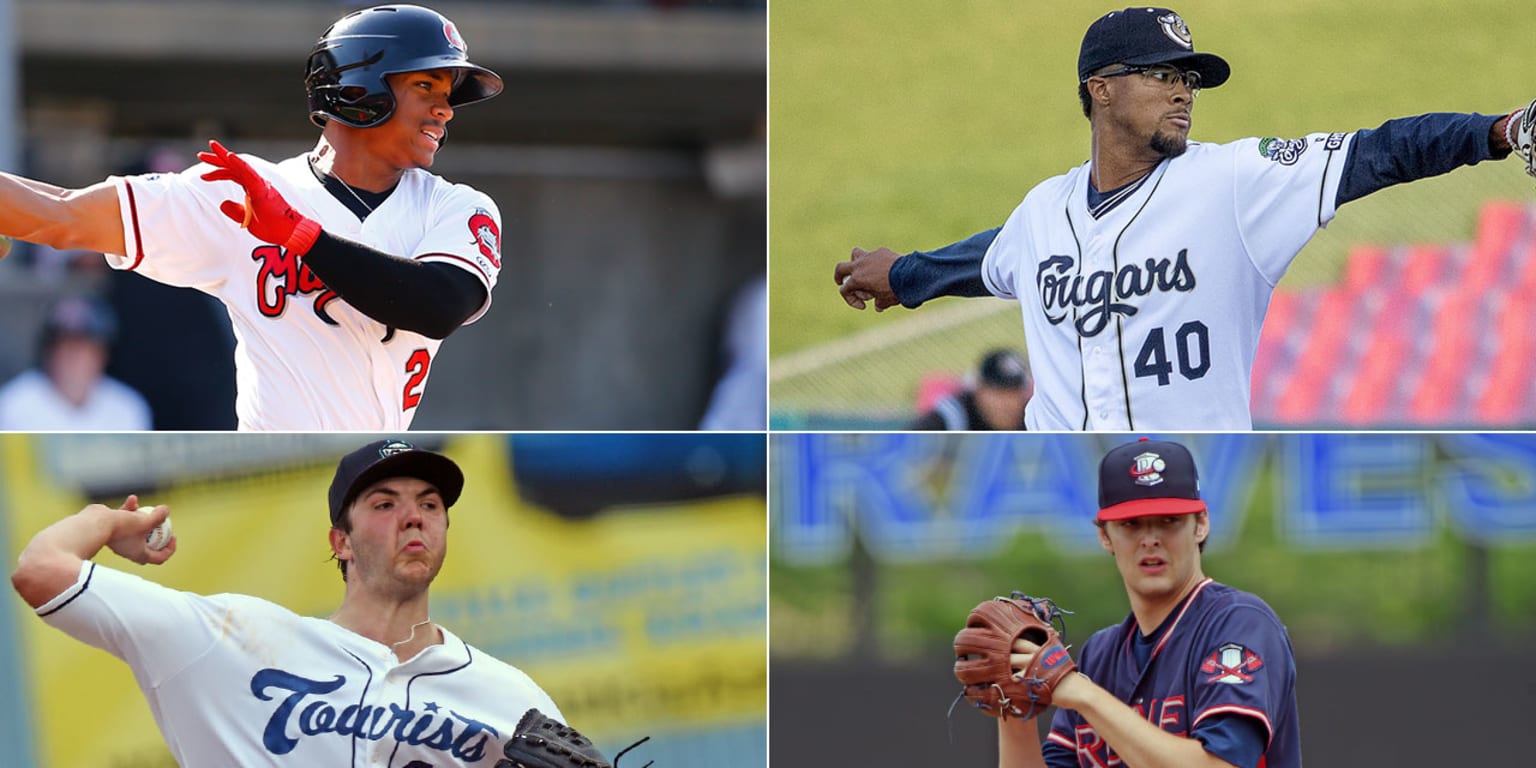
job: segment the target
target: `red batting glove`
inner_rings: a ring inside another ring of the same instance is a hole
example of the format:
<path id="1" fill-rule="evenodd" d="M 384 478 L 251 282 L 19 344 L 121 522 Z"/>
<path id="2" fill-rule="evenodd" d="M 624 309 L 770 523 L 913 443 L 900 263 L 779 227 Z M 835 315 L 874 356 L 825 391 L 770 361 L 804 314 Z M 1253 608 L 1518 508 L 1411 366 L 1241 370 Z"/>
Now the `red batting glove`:
<path id="1" fill-rule="evenodd" d="M 229 180 L 240 184 L 246 192 L 244 205 L 229 199 L 220 205 L 221 211 L 256 237 L 266 242 L 280 245 L 289 252 L 302 256 L 312 247 L 321 231 L 320 224 L 296 212 L 274 187 L 241 158 L 228 150 L 215 140 L 209 140 L 210 151 L 198 153 L 199 159 L 218 168 L 200 176 L 205 181 Z"/>

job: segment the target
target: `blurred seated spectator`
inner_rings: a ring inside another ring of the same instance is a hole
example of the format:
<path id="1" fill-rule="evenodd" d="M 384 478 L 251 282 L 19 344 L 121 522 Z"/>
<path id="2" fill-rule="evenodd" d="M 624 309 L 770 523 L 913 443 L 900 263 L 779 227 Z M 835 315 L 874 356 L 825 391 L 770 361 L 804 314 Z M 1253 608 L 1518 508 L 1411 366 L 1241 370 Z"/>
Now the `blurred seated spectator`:
<path id="1" fill-rule="evenodd" d="M 1010 349 L 998 349 L 989 352 L 961 390 L 938 401 L 931 410 L 918 417 L 910 426 L 910 430 L 995 431 L 1024 430 L 1025 407 L 1033 392 L 1032 380 L 1025 358 Z"/>
<path id="2" fill-rule="evenodd" d="M 0 388 L 0 431 L 144 431 L 152 428 L 151 410 L 138 392 L 105 374 L 109 348 L 116 332 L 116 320 L 107 305 L 82 297 L 69 297 L 55 305 L 43 327 L 37 346 L 38 366 L 22 372 Z"/>
<path id="3" fill-rule="evenodd" d="M 729 361 L 727 372 L 717 383 L 700 426 L 700 430 L 762 431 L 766 429 L 767 393 L 767 286 L 765 275 L 757 277 L 737 292 L 725 331 L 724 350 Z"/>

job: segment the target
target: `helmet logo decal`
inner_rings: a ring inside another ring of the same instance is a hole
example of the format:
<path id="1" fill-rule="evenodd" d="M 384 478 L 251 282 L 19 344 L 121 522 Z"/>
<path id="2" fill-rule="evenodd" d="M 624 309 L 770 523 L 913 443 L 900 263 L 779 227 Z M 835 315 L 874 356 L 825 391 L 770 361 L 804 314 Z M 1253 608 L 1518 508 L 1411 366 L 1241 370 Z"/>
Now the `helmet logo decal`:
<path id="1" fill-rule="evenodd" d="M 497 269 L 501 268 L 500 257 L 500 234 L 499 229 L 493 217 L 485 209 L 476 209 L 475 213 L 469 218 L 468 227 L 481 253 Z"/>
<path id="2" fill-rule="evenodd" d="M 450 45 L 455 49 L 467 55 L 467 46 L 453 22 L 445 20 L 443 31 Z"/>

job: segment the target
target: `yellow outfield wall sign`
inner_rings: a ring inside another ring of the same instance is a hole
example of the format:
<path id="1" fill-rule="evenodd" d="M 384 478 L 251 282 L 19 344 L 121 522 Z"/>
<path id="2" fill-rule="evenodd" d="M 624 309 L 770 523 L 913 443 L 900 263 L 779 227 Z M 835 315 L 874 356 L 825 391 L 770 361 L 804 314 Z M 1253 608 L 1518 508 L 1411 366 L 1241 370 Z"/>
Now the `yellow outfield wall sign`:
<path id="1" fill-rule="evenodd" d="M 567 519 L 522 501 L 512 481 L 506 440 L 491 434 L 443 437 L 439 448 L 461 465 L 467 478 L 464 494 L 451 511 L 447 562 L 432 589 L 432 618 L 477 647 L 524 670 L 548 691 L 572 723 L 609 750 L 643 734 L 658 740 L 762 724 L 766 718 L 766 526 L 764 498 L 754 494 L 620 508 L 585 519 Z M 329 558 L 326 493 L 335 464 L 330 462 L 204 481 L 184 481 L 143 495 L 144 504 L 169 504 L 178 542 L 177 554 L 163 567 L 135 566 L 104 549 L 96 561 L 171 587 L 206 594 L 229 592 L 254 595 L 310 616 L 326 616 L 338 606 L 344 589 L 340 574 Z M 28 699 L 40 767 L 174 765 L 126 664 L 47 626 L 13 595 Z M 79 489 L 51 478 L 39 445 L 47 436 L 0 436 L 11 562 L 34 533 L 89 502 Z"/>

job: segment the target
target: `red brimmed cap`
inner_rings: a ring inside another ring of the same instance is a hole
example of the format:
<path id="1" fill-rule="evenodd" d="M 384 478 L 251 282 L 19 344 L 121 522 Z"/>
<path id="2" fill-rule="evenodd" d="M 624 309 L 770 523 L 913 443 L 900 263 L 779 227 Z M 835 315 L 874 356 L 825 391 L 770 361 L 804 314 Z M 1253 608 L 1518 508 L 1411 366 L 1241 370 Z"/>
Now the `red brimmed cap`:
<path id="1" fill-rule="evenodd" d="M 1189 514 L 1205 511 L 1206 506 L 1200 497 L 1198 476 L 1193 458 L 1185 447 L 1176 443 L 1141 439 L 1136 442 L 1121 445 L 1110 451 L 1101 462 L 1099 474 L 1099 521 L 1112 521 L 1144 516 Z"/>

